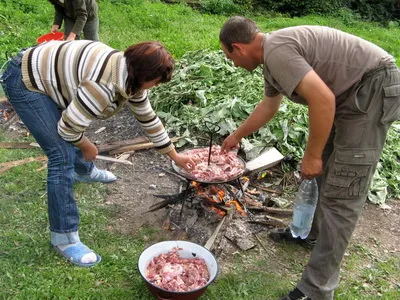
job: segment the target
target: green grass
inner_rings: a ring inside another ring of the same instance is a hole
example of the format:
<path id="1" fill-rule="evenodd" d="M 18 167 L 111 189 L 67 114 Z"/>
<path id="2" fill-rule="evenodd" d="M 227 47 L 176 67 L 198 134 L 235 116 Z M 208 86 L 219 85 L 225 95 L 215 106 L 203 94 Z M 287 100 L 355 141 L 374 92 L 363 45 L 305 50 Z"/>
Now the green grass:
<path id="1" fill-rule="evenodd" d="M 136 237 L 119 235 L 108 230 L 111 220 L 118 215 L 118 208 L 103 205 L 107 191 L 104 185 L 76 184 L 75 191 L 81 217 L 81 237 L 83 241 L 101 253 L 103 260 L 101 264 L 91 269 L 85 269 L 74 267 L 59 257 L 49 245 L 45 183 L 47 171 L 36 171 L 42 165 L 38 163 L 31 163 L 14 168 L 1 175 L 0 182 L 2 189 L 0 196 L 0 225 L 1 229 L 0 268 L 0 299 L 153 299 L 142 282 L 137 269 L 137 261 L 148 240 L 156 236 L 156 230 L 152 228 L 143 228 Z M 219 275 L 215 283 L 210 286 L 202 299 L 276 299 L 293 287 L 299 278 L 310 253 L 293 245 L 283 245 L 278 247 L 275 256 L 258 255 L 258 250 L 240 253 L 233 256 L 228 275 Z M 342 271 L 344 277 L 337 292 L 337 299 L 375 299 L 380 295 L 385 299 L 399 299 L 400 259 L 393 257 L 374 257 L 364 246 L 353 246 L 350 257 L 345 259 L 345 264 Z M 0 162 L 8 161 L 42 155 L 41 150 L 8 150 L 0 149 Z"/>
<path id="2" fill-rule="evenodd" d="M 75 191 L 81 215 L 81 237 L 84 242 L 101 253 L 104 262 L 92 269 L 74 267 L 63 260 L 49 246 L 45 180 L 47 171 L 37 171 L 41 163 L 30 163 L 12 169 L 0 175 L 0 299 L 153 299 L 141 280 L 137 270 L 137 259 L 147 242 L 155 233 L 154 228 L 144 228 L 135 236 L 123 236 L 108 230 L 118 213 L 118 208 L 103 205 L 108 191 L 104 185 L 76 184 Z M 218 36 L 219 29 L 227 17 L 199 14 L 183 4 L 169 5 L 158 2 L 123 0 L 101 0 L 100 5 L 100 36 L 102 41 L 121 50 L 138 41 L 157 39 L 164 43 L 178 60 L 185 52 L 206 48 L 215 50 L 219 49 Z M 229 274 L 220 276 L 201 299 L 276 299 L 294 286 L 300 277 L 309 253 L 290 245 L 278 246 L 275 256 L 264 256 L 255 251 L 237 254 L 233 257 Z M 375 258 L 365 247 L 354 245 L 350 256 L 346 257 L 342 272 L 342 280 L 335 299 L 400 299 L 400 258 L 389 255 Z M 51 28 L 53 9 L 47 1 L 23 0 L 0 0 L 0 63 L 5 60 L 6 54 L 34 44 L 37 37 Z M 289 26 L 305 24 L 327 25 L 361 36 L 379 45 L 400 59 L 400 28 L 383 28 L 375 24 L 359 22 L 349 18 L 331 18 L 312 16 L 301 18 L 294 18 L 254 16 L 261 29 L 267 31 Z M 0 149 L 0 163 L 44 154 L 39 150 L 10 150 Z M 0 141 L 9 140 L 4 132 L 0 133 Z"/>
<path id="3" fill-rule="evenodd" d="M 134 43 L 146 40 L 161 40 L 176 58 L 180 58 L 185 52 L 201 49 L 219 49 L 218 34 L 221 26 L 228 17 L 224 16 L 201 14 L 184 4 L 169 5 L 156 1 L 134 0 L 103 0 L 99 2 L 100 12 L 100 39 L 111 46 L 122 50 Z M 53 16 L 53 7 L 46 1 L 22 0 L 0 0 L 0 37 L 1 51 L 0 62 L 5 59 L 5 54 L 30 46 L 36 43 L 36 38 L 42 34 L 48 32 L 52 24 Z M 274 17 L 266 16 L 253 16 L 246 14 L 246 16 L 253 18 L 262 30 L 269 31 L 289 26 L 304 25 L 322 25 L 329 26 L 358 35 L 380 46 L 391 53 L 399 60 L 400 56 L 399 38 L 400 32 L 400 27 L 384 28 L 377 24 L 358 21 L 346 15 L 339 18 L 331 18 L 319 16 L 311 16 L 299 18 Z"/>

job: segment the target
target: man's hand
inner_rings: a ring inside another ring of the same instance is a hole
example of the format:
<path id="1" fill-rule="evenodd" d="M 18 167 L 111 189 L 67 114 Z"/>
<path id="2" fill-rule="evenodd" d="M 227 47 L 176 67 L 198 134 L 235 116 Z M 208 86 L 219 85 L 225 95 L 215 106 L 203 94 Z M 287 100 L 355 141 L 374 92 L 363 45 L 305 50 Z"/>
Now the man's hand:
<path id="1" fill-rule="evenodd" d="M 53 25 L 50 30 L 51 33 L 56 33 L 58 31 L 59 27 L 59 25 Z"/>
<path id="2" fill-rule="evenodd" d="M 71 32 L 66 39 L 66 41 L 70 41 L 75 40 L 76 36 L 76 34 L 72 32 Z"/>
<path id="3" fill-rule="evenodd" d="M 321 158 L 312 157 L 306 153 L 305 154 L 302 160 L 301 167 L 301 173 L 303 178 L 306 179 L 310 180 L 322 174 L 323 172 L 323 163 Z"/>
<path id="4" fill-rule="evenodd" d="M 84 136 L 82 139 L 81 144 L 80 142 L 77 146 L 81 151 L 83 154 L 85 160 L 87 161 L 91 161 L 95 160 L 95 159 L 98 154 L 98 150 L 95 145 L 91 142 Z"/>
<path id="5" fill-rule="evenodd" d="M 225 139 L 222 144 L 221 149 L 221 153 L 229 152 L 231 150 L 239 147 L 239 144 L 241 140 L 235 134 L 235 132 L 234 132 Z"/>

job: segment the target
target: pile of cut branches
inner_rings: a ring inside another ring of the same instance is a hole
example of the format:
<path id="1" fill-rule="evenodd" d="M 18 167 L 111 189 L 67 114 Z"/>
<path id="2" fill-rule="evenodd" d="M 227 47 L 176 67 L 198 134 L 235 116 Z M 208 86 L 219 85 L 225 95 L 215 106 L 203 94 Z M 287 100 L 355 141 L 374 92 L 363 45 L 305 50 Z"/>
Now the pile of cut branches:
<path id="1" fill-rule="evenodd" d="M 223 137 L 228 135 L 236 129 L 248 116 L 263 97 L 263 79 L 261 67 L 252 72 L 239 68 L 235 68 L 222 51 L 199 50 L 194 52 L 188 52 L 177 63 L 173 78 L 168 84 L 161 85 L 151 90 L 151 101 L 169 131 L 183 137 L 176 145 L 180 147 L 186 144 L 195 145 L 205 144 L 208 139 L 209 126 L 204 121 L 220 125 L 216 133 L 217 137 Z M 276 147 L 282 154 L 291 156 L 299 162 L 303 156 L 308 136 L 308 119 L 307 108 L 293 103 L 285 98 L 277 114 L 268 124 L 242 141 L 242 146 L 246 154 L 246 159 L 252 159 L 267 147 Z M 400 152 L 399 125 L 395 125 L 389 130 L 388 139 L 374 183 L 377 190 L 370 193 L 370 200 L 376 203 L 383 202 L 386 197 L 400 197 Z M 389 186 L 389 194 L 382 194 L 382 186 Z"/>

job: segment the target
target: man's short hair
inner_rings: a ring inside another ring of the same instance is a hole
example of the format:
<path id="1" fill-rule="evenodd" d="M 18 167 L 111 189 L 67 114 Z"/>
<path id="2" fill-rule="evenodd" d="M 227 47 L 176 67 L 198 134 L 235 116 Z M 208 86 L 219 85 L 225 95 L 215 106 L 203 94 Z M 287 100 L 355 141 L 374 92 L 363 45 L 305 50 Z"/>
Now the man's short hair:
<path id="1" fill-rule="evenodd" d="M 233 49 L 232 44 L 235 43 L 249 44 L 253 41 L 257 33 L 261 32 L 260 31 L 255 22 L 250 19 L 240 16 L 235 16 L 226 21 L 221 30 L 219 37 L 220 41 L 230 53 Z"/>

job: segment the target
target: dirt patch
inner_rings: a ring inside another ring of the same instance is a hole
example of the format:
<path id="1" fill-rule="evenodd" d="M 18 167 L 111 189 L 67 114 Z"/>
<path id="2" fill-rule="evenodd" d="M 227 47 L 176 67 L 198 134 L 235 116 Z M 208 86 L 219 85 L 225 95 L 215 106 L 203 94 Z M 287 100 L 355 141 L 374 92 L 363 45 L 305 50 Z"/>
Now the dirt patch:
<path id="1" fill-rule="evenodd" d="M 186 183 L 163 171 L 162 169 L 172 170 L 169 158 L 159 154 L 153 150 L 143 150 L 133 154 L 131 158 L 133 166 L 119 165 L 114 171 L 120 180 L 110 186 L 110 193 L 105 204 L 112 204 L 117 206 L 120 213 L 116 219 L 111 221 L 113 230 L 123 234 L 134 235 L 144 226 L 155 226 L 160 229 L 166 213 L 165 209 L 150 213 L 146 213 L 149 207 L 160 200 L 152 195 L 157 194 L 175 194 L 180 192 Z M 353 236 L 352 243 L 359 243 L 364 244 L 380 253 L 393 253 L 400 254 L 400 230 L 398 226 L 400 222 L 400 203 L 397 199 L 387 201 L 388 208 L 384 209 L 369 203 L 365 205 L 363 213 Z M 142 133 L 129 113 L 125 111 L 111 121 L 95 122 L 88 133 L 92 140 L 101 143 L 134 138 Z M 182 238 L 186 235 L 181 232 L 164 232 L 163 237 Z M 107 128 L 99 134 L 93 133 L 103 126 Z M 231 251 L 238 251 L 236 247 L 231 247 Z"/>
<path id="2" fill-rule="evenodd" d="M 163 170 L 171 170 L 171 162 L 167 156 L 158 154 L 154 149 L 136 151 L 129 159 L 134 164 L 130 166 L 120 164 L 114 165 L 101 161 L 96 164 L 101 167 L 112 168 L 119 180 L 109 186 L 109 192 L 104 204 L 114 206 L 117 212 L 116 217 L 110 221 L 109 229 L 121 234 L 135 236 L 142 228 L 149 227 L 160 228 L 159 235 L 148 242 L 153 244 L 156 240 L 177 239 L 191 239 L 185 230 L 166 231 L 161 229 L 166 216 L 167 210 L 163 209 L 153 212 L 147 212 L 150 206 L 160 201 L 154 194 L 177 194 L 186 186 L 186 182 Z M 398 226 L 400 222 L 400 200 L 391 200 L 386 203 L 389 208 L 384 209 L 372 204 L 366 204 L 361 218 L 352 239 L 352 243 L 364 244 L 370 248 L 375 250 L 377 254 L 392 253 L 400 255 L 400 230 Z M 122 140 L 132 139 L 143 134 L 138 124 L 128 111 L 124 110 L 116 116 L 108 120 L 94 122 L 86 133 L 88 137 L 97 144 L 102 144 Z M 227 243 L 219 260 L 229 259 L 232 253 L 238 252 L 237 246 Z M 11 136 L 16 136 L 16 132 L 22 136 L 26 135 L 26 130 L 17 122 L 7 128 Z M 273 248 L 273 243 L 267 239 L 266 231 L 259 234 L 267 248 Z M 258 243 L 257 248 L 262 249 Z M 288 195 L 289 199 L 294 195 Z"/>

